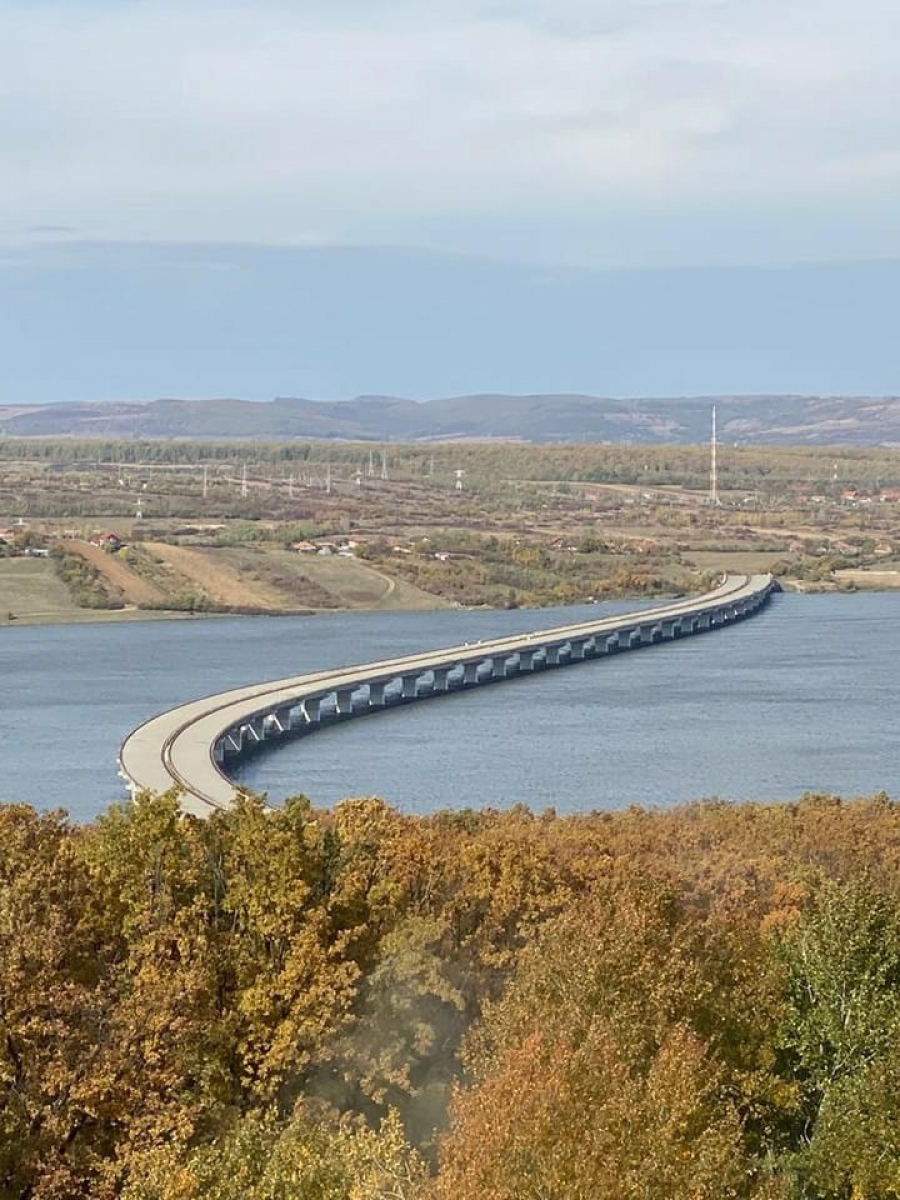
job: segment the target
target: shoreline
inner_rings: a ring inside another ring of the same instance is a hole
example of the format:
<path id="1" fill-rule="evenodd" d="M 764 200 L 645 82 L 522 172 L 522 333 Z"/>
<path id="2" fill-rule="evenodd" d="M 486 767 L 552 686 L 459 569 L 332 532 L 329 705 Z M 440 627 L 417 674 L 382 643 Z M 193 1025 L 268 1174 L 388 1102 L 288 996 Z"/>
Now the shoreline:
<path id="1" fill-rule="evenodd" d="M 74 609 L 70 611 L 22 612 L 12 616 L 0 615 L 0 631 L 14 627 L 95 625 L 100 624 L 125 624 L 155 621 L 185 621 L 212 620 L 230 617 L 263 617 L 267 618 L 310 617 L 325 615 L 385 611 L 378 605 L 365 606 L 346 606 L 324 609 L 305 608 L 289 609 L 236 608 L 187 611 L 183 610 L 132 606 L 116 609 Z M 779 581 L 784 591 L 797 594 L 857 595 L 861 592 L 889 593 L 900 590 L 900 570 L 874 571 L 849 568 L 841 572 L 839 577 L 831 580 L 813 580 L 785 577 Z M 649 598 L 644 594 L 628 594 L 604 598 L 610 600 L 641 600 Z M 454 607 L 451 603 L 435 596 L 435 609 Z M 396 607 L 395 612 L 417 612 L 419 607 Z M 566 606 L 538 605 L 535 612 Z M 483 606 L 485 610 L 502 611 L 504 606 Z"/>

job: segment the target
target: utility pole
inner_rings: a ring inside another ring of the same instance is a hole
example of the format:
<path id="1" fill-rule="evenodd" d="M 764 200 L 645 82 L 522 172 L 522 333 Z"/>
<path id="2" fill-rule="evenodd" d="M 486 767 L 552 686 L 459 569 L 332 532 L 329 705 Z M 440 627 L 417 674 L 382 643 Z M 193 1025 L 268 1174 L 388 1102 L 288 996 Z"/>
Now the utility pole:
<path id="1" fill-rule="evenodd" d="M 367 473 L 368 477 L 372 478 L 375 474 L 373 453 L 370 449 L 368 459 L 368 466 Z"/>
<path id="2" fill-rule="evenodd" d="M 381 465 L 381 479 L 387 481 L 388 477 L 387 459 L 386 454 L 382 451 L 381 456 L 382 467 Z"/>
<path id="3" fill-rule="evenodd" d="M 203 472 L 202 495 L 205 500 L 208 495 L 208 467 L 205 463 L 203 467 Z"/>
<path id="4" fill-rule="evenodd" d="M 246 464 L 243 464 L 242 470 L 241 491 L 240 493 L 242 498 L 246 498 L 248 494 L 247 473 Z"/>

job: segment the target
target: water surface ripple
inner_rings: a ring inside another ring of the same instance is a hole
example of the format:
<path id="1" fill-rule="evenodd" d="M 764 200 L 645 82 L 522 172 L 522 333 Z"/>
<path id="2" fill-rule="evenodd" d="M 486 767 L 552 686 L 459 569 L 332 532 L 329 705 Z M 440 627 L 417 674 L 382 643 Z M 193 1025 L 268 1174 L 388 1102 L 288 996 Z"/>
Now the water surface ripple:
<path id="1" fill-rule="evenodd" d="M 738 800 L 794 799 L 810 788 L 843 794 L 900 793 L 900 774 L 895 747 L 899 594 L 777 596 L 762 614 L 724 631 L 448 697 L 334 727 L 261 755 L 244 766 L 241 779 L 276 800 L 302 790 L 320 805 L 351 795 L 380 795 L 410 813 L 469 805 L 554 807 L 561 812 L 616 808 L 633 803 L 659 807 L 711 794 Z M 68 808 L 75 819 L 86 820 L 126 793 L 114 770 L 117 747 L 129 730 L 154 713 L 201 695 L 266 679 L 592 618 L 638 606 L 633 603 L 539 611 L 346 614 L 305 618 L 246 618 L 112 625 L 8 628 L 0 632 L 0 798 Z"/>

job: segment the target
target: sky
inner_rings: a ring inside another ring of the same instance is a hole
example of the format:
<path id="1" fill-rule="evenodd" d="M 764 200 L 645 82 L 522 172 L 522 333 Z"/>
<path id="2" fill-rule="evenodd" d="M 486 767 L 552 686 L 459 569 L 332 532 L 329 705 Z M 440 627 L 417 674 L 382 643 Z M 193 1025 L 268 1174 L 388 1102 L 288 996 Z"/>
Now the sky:
<path id="1" fill-rule="evenodd" d="M 67 246 L 95 247 L 109 269 L 109 247 L 123 247 L 121 286 L 125 288 L 129 247 L 150 246 L 216 246 L 221 261 L 252 248 L 416 250 L 434 254 L 436 290 L 442 285 L 439 263 L 455 258 L 586 271 L 695 268 L 778 269 L 805 264 L 900 261 L 900 5 L 890 0 L 505 0 L 0 0 L 0 295 L 13 295 L 27 263 L 45 274 L 50 262 L 67 271 Z M 28 385 L 19 369 L 0 378 L 0 401 Z M 391 375 L 380 363 L 368 390 L 394 390 Z M 284 380 L 284 390 L 316 391 L 316 380 Z M 585 371 L 582 389 L 602 387 L 602 371 Z M 486 366 L 484 388 L 494 388 L 505 372 Z M 144 396 L 151 382 L 136 376 L 125 390 Z M 443 373 L 422 390 L 435 392 L 453 381 Z M 736 369 L 734 391 L 753 381 Z M 87 307 L 98 299 L 85 276 Z"/>

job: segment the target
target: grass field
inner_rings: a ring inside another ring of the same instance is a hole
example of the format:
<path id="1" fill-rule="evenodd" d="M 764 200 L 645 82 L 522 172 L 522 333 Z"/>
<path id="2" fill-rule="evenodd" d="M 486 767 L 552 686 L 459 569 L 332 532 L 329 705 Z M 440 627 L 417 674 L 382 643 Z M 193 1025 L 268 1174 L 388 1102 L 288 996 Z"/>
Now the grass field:
<path id="1" fill-rule="evenodd" d="M 382 610 L 434 609 L 450 606 L 447 602 L 406 582 L 393 579 L 356 559 L 334 556 L 292 556 L 294 560 L 299 560 L 299 568 L 314 582 L 341 600 L 343 607 L 361 607 Z"/>
<path id="2" fill-rule="evenodd" d="M 271 612 L 350 609 L 407 610 L 447 607 L 449 603 L 400 580 L 394 580 L 358 560 L 335 556 L 301 556 L 288 551 L 249 548 L 196 549 L 152 543 L 146 548 L 157 571 L 151 579 L 128 566 L 124 559 L 78 542 L 69 544 L 106 578 L 114 595 L 121 596 L 126 607 L 112 610 L 78 608 L 48 559 L 21 557 L 0 559 L 0 625 L 134 620 L 169 615 L 164 610 L 139 606 L 164 604 L 166 599 L 186 592 L 205 597 L 217 605 Z"/>
<path id="3" fill-rule="evenodd" d="M 0 625 L 22 624 L 92 622 L 143 619 L 156 615 L 132 608 L 105 610 L 79 608 L 73 601 L 63 583 L 55 576 L 52 563 L 45 559 L 23 558 L 0 559 Z"/>

